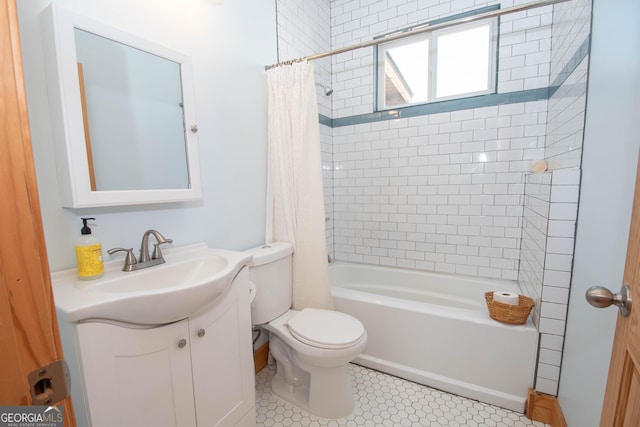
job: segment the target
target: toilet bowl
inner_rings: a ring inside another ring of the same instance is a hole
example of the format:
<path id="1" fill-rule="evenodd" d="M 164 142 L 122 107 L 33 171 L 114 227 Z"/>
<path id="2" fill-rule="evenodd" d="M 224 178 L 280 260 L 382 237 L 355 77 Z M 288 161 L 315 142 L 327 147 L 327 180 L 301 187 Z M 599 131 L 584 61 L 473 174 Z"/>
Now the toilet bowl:
<path id="1" fill-rule="evenodd" d="M 363 326 L 357 319 L 342 313 L 325 310 L 307 309 L 300 311 L 290 310 L 262 327 L 270 331 L 270 351 L 277 364 L 276 373 L 271 382 L 271 387 L 274 394 L 303 408 L 315 415 L 325 418 L 341 418 L 353 413 L 354 403 L 353 390 L 347 364 L 362 352 L 366 344 L 367 336 Z M 319 326 L 339 326 L 341 323 L 344 329 L 327 327 L 325 331 L 316 331 Z M 304 337 L 300 337 L 298 329 L 304 332 Z M 330 333 L 331 329 L 336 332 L 335 336 Z M 335 315 L 346 316 L 339 319 Z M 303 322 L 297 323 L 302 318 Z"/>
<path id="2" fill-rule="evenodd" d="M 335 419 L 345 417 L 353 412 L 354 398 L 348 364 L 363 351 L 367 341 L 367 335 L 362 322 L 347 314 L 329 310 L 306 308 L 299 311 L 291 309 L 291 266 L 292 246 L 286 243 L 274 243 L 250 250 L 255 259 L 249 264 L 252 286 L 255 290 L 255 297 L 252 303 L 252 322 L 268 331 L 270 354 L 276 362 L 276 373 L 271 381 L 271 388 L 275 395 L 298 406 L 319 417 Z"/>

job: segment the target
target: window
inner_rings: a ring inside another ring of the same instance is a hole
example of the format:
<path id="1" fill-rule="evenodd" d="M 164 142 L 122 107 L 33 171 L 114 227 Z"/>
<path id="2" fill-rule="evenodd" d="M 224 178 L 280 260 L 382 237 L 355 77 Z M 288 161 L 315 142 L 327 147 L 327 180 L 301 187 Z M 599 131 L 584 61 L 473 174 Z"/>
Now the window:
<path id="1" fill-rule="evenodd" d="M 386 43 L 378 45 L 378 111 L 404 106 L 491 93 L 495 92 L 495 83 L 497 56 L 497 18 L 467 24 L 463 24 Z"/>

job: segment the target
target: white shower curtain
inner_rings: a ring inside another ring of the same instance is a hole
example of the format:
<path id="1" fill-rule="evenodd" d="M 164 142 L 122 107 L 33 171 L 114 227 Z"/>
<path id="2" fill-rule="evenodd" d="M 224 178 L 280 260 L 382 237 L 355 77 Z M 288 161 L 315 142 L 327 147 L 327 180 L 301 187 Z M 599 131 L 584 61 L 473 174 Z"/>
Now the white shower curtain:
<path id="1" fill-rule="evenodd" d="M 273 68 L 267 71 L 268 87 L 268 174 L 266 242 L 283 241 L 292 243 L 294 248 L 293 267 L 293 308 L 298 310 L 307 307 L 330 309 L 333 305 L 330 291 L 325 226 L 325 220 L 318 113 L 313 66 L 305 61 Z"/>

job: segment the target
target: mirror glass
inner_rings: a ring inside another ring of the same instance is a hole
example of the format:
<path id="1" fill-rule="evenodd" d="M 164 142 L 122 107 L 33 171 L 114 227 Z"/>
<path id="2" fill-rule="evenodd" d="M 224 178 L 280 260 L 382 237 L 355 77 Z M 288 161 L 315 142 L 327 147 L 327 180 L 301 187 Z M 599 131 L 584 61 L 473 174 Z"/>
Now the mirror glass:
<path id="1" fill-rule="evenodd" d="M 82 99 L 89 172 L 93 191 L 165 189 L 185 189 L 189 187 L 186 150 L 180 64 L 170 60 L 89 32 L 75 28 L 75 39 L 79 81 Z"/>
<path id="2" fill-rule="evenodd" d="M 52 3 L 42 14 L 43 45 L 57 174 L 62 206 L 72 208 L 165 203 L 198 200 L 202 199 L 195 107 L 195 94 L 191 58 L 184 54 L 104 23 L 70 11 Z"/>

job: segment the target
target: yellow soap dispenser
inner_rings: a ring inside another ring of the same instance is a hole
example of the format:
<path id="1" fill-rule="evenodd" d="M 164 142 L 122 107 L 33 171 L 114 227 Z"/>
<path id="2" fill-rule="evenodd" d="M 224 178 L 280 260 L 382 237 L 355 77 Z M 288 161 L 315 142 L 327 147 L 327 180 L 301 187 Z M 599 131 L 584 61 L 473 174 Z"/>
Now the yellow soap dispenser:
<path id="1" fill-rule="evenodd" d="M 95 218 L 81 218 L 83 222 L 83 226 L 81 230 L 81 234 L 76 243 L 75 249 L 77 261 L 78 277 L 82 280 L 89 280 L 101 277 L 104 273 L 104 268 L 101 244 L 97 238 L 93 235 L 87 224 L 87 220 L 95 220 Z"/>

